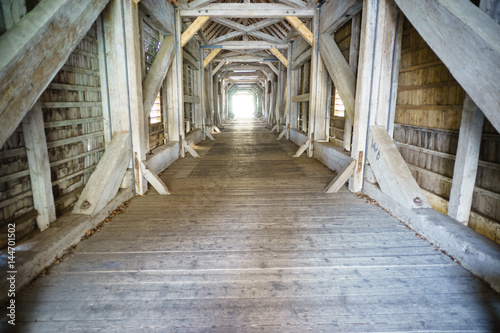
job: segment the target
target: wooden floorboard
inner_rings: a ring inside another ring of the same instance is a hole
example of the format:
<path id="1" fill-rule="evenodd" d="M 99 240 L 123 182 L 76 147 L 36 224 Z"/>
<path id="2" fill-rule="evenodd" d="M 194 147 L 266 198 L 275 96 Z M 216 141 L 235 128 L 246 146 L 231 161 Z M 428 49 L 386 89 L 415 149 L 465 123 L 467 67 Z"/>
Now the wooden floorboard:
<path id="1" fill-rule="evenodd" d="M 214 135 L 215 141 L 206 140 L 195 147 L 202 158 L 187 157 L 172 164 L 160 177 L 172 192 L 171 196 L 160 196 L 152 189 L 147 195 L 134 198 L 127 209 L 87 240 L 82 241 L 67 259 L 52 268 L 51 272 L 20 292 L 17 297 L 17 332 L 332 332 L 499 332 L 500 297 L 451 259 L 378 207 L 344 189 L 331 195 L 322 192 L 335 174 L 315 160 L 307 157 L 291 158 L 298 146 L 278 137 L 257 120 L 240 120 L 227 125 L 223 131 Z M 13 328 L 1 321 L 0 330 Z"/>

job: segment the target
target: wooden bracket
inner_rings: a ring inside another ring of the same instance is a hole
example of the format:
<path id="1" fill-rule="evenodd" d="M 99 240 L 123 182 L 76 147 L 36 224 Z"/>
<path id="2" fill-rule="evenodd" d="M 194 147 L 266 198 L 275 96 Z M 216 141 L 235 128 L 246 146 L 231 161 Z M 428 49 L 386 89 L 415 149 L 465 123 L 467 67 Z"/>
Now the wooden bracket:
<path id="1" fill-rule="evenodd" d="M 278 140 L 280 140 L 284 135 L 285 137 L 285 135 L 288 131 L 288 130 L 286 127 L 279 135 L 277 139 Z"/>
<path id="2" fill-rule="evenodd" d="M 277 57 L 282 63 L 285 67 L 288 67 L 288 60 L 286 58 L 278 49 L 274 48 L 270 48 L 271 53 Z"/>
<path id="3" fill-rule="evenodd" d="M 200 158 L 200 155 L 189 145 L 185 139 L 183 139 L 182 141 L 183 143 L 182 147 L 183 145 L 184 152 L 186 151 L 190 153 L 194 158 Z"/>
<path id="4" fill-rule="evenodd" d="M 329 193 L 335 193 L 339 191 L 340 189 L 348 180 L 353 174 L 355 170 L 357 162 L 355 159 L 351 158 L 345 166 L 339 171 L 337 175 L 330 183 L 325 189 L 324 192 Z"/>
<path id="5" fill-rule="evenodd" d="M 160 195 L 169 195 L 171 194 L 168 188 L 164 183 L 159 177 L 157 174 L 148 169 L 145 163 L 141 161 L 141 168 L 145 178 L 155 189 Z"/>
<path id="6" fill-rule="evenodd" d="M 205 128 L 205 133 L 208 138 L 213 141 L 215 140 L 211 133 L 210 132 L 210 128 L 208 127 Z"/>
<path id="7" fill-rule="evenodd" d="M 307 140 L 297 151 L 293 156 L 294 157 L 300 157 L 305 150 L 310 147 L 311 141 L 309 140 Z"/>
<path id="8" fill-rule="evenodd" d="M 208 21 L 210 17 L 208 16 L 198 16 L 194 22 L 187 28 L 181 36 L 181 47 L 184 47 L 199 29 Z"/>
<path id="9" fill-rule="evenodd" d="M 203 68 L 205 68 L 222 50 L 223 49 L 214 49 L 203 61 Z"/>
<path id="10" fill-rule="evenodd" d="M 298 17 L 294 16 L 285 16 L 286 20 L 294 27 L 307 42 L 312 46 L 314 41 L 314 37 L 313 34 L 307 27 Z"/>

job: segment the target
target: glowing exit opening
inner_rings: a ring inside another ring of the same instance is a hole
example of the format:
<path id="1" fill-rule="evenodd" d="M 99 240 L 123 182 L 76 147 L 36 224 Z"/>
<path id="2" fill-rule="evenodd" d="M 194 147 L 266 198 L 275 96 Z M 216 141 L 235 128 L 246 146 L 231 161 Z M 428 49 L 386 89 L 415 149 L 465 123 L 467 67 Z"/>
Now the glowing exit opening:
<path id="1" fill-rule="evenodd" d="M 234 113 L 235 118 L 250 118 L 254 116 L 255 112 L 255 104 L 254 95 L 251 93 L 237 92 L 232 97 L 232 109 Z"/>

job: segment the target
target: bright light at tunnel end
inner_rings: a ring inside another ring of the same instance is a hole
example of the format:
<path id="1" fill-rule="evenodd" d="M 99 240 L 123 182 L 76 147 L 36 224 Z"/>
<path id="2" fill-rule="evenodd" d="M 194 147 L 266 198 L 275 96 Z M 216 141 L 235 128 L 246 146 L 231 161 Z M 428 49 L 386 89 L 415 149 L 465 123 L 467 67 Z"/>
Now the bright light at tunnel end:
<path id="1" fill-rule="evenodd" d="M 254 116 L 255 112 L 255 103 L 253 94 L 245 92 L 237 92 L 232 97 L 232 108 L 236 119 L 237 118 L 250 118 Z"/>

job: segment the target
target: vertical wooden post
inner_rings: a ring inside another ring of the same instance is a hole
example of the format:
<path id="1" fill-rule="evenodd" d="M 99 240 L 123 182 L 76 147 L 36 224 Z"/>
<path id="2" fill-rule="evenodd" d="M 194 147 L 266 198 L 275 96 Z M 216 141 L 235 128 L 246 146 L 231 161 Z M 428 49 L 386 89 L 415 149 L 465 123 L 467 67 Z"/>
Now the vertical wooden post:
<path id="1" fill-rule="evenodd" d="M 352 18 L 351 27 L 350 54 L 349 52 L 349 64 L 355 76 L 356 75 L 358 64 L 359 44 L 360 38 L 361 18 L 361 14 L 359 13 Z M 351 151 L 352 135 L 352 122 L 346 115 L 345 119 L 344 134 L 343 146 L 346 151 Z"/>
<path id="2" fill-rule="evenodd" d="M 375 27 L 377 23 L 378 0 L 365 0 L 362 13 L 362 24 L 361 28 L 359 64 L 356 88 L 355 109 L 353 135 L 353 140 L 351 153 L 351 157 L 357 161 L 357 164 L 353 175 L 349 182 L 349 190 L 353 192 L 360 192 L 362 188 L 366 155 L 367 136 L 371 109 L 371 92 L 373 73 L 375 42 Z"/>
<path id="3" fill-rule="evenodd" d="M 51 180 L 50 166 L 44 127 L 43 113 L 41 103 L 37 102 L 23 120 L 22 123 L 23 133 L 27 155 L 34 206 L 38 213 L 36 219 L 38 228 L 42 231 L 49 227 L 50 223 L 56 220 L 55 208 Z"/>
<path id="4" fill-rule="evenodd" d="M 123 11 L 125 28 L 126 61 L 128 81 L 128 98 L 130 117 L 134 163 L 134 174 L 136 193 L 142 195 L 147 191 L 147 182 L 144 177 L 141 167 L 141 163 L 146 160 L 148 124 L 144 120 L 142 89 L 141 56 L 141 52 L 139 25 L 139 21 L 138 4 L 132 0 L 123 1 Z"/>
<path id="5" fill-rule="evenodd" d="M 290 112 L 290 128 L 297 129 L 298 127 L 298 115 L 300 103 L 292 103 L 291 102 Z M 301 94 L 298 92 L 299 86 L 299 70 L 291 70 L 291 89 L 290 87 L 291 94 L 290 92 L 291 97 Z M 290 97 L 290 103 L 291 99 Z M 293 66 L 288 66 L 291 67 Z"/>
<path id="6" fill-rule="evenodd" d="M 185 138 L 184 114 L 184 110 L 183 71 L 183 52 L 181 44 L 182 22 L 180 16 L 178 8 L 175 13 L 175 37 L 176 49 L 175 62 L 172 63 L 173 68 L 176 72 L 176 76 L 177 84 L 176 83 L 177 91 L 176 90 L 177 98 L 177 116 L 179 123 L 179 131 L 180 153 L 181 157 L 184 158 L 185 154 L 182 144 Z"/>
<path id="7" fill-rule="evenodd" d="M 176 67 L 176 56 L 174 56 L 174 59 L 167 73 L 166 82 L 167 87 L 166 92 L 167 97 L 166 98 L 167 115 L 168 137 L 168 141 L 175 141 L 179 142 L 181 140 L 180 137 L 181 119 L 179 118 L 178 105 L 179 105 L 178 98 L 178 89 L 179 91 Z"/>
<path id="8" fill-rule="evenodd" d="M 311 63 L 307 62 L 304 65 L 304 74 L 302 78 L 303 82 L 303 89 L 301 93 L 301 94 L 305 94 L 307 92 L 311 93 L 310 92 L 310 64 Z M 307 131 L 308 125 L 307 127 L 309 116 L 308 107 L 306 107 L 310 104 L 310 99 L 308 105 L 304 102 L 301 103 L 302 115 L 303 115 L 301 127 L 303 131 Z M 307 116 L 305 116 L 306 114 L 307 112 Z"/>
<path id="9" fill-rule="evenodd" d="M 448 210 L 448 215 L 464 225 L 468 224 L 471 208 L 477 172 L 482 133 L 484 121 L 484 114 L 472 100 L 469 95 L 466 95 L 464 102 L 457 150 L 454 168 L 453 178 Z M 484 11 L 498 23 L 500 22 L 500 0 L 481 0 L 480 4 L 480 8 Z"/>

